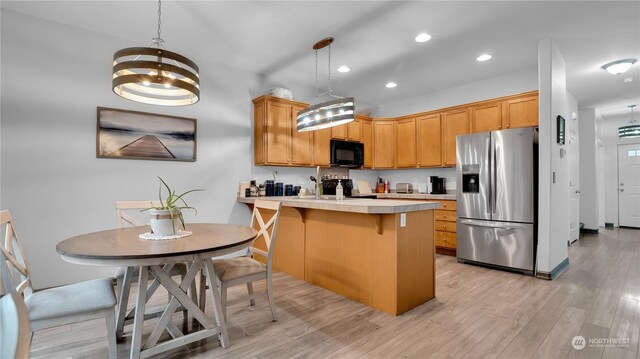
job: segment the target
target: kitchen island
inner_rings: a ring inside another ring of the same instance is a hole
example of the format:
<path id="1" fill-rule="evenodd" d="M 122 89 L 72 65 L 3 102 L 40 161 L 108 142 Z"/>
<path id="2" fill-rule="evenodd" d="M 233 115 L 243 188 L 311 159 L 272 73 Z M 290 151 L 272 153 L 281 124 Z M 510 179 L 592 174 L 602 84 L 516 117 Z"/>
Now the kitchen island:
<path id="1" fill-rule="evenodd" d="M 293 197 L 262 197 L 258 199 L 282 201 L 283 206 L 279 221 L 273 261 L 273 268 L 391 314 L 398 315 L 435 297 L 435 279 L 434 212 L 439 203 L 423 201 L 360 199 L 332 200 L 300 199 Z M 239 202 L 251 206 L 257 198 L 238 198 Z M 264 243 L 256 243 L 257 247 L 264 247 Z"/>

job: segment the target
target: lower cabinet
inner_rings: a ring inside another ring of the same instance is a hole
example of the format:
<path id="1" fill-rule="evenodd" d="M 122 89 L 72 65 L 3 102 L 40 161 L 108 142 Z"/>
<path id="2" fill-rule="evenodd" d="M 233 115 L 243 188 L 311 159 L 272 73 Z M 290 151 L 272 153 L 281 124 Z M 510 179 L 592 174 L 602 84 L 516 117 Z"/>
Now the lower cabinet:
<path id="1" fill-rule="evenodd" d="M 436 253 L 455 256 L 456 254 L 457 243 L 456 238 L 456 222 L 457 218 L 456 205 L 456 201 L 452 200 L 448 200 L 444 201 L 438 201 L 440 204 L 440 208 L 436 210 L 435 227 L 435 235 Z"/>

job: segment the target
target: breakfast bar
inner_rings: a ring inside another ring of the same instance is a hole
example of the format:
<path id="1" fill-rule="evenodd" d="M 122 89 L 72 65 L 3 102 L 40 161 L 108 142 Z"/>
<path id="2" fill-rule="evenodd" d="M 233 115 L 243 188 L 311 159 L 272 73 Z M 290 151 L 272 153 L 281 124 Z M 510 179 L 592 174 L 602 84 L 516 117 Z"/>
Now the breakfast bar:
<path id="1" fill-rule="evenodd" d="M 350 199 L 339 201 L 332 199 L 304 199 L 292 197 L 266 197 L 258 199 L 281 201 L 283 206 L 278 225 L 273 262 L 273 268 L 391 314 L 398 315 L 435 297 L 434 226 L 434 210 L 438 208 L 438 203 L 425 201 L 358 199 Z M 251 206 L 257 198 L 239 198 L 238 201 Z"/>

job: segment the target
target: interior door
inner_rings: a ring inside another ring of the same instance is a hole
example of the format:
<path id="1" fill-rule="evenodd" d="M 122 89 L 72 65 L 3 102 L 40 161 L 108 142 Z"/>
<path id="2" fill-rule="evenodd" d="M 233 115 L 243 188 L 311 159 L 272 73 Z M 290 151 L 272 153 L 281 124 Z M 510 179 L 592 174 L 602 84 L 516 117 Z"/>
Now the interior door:
<path id="1" fill-rule="evenodd" d="M 569 166 L 570 216 L 570 233 L 572 242 L 579 239 L 579 218 L 580 198 L 579 165 L 579 138 L 575 128 L 577 125 L 576 121 L 572 121 L 572 125 L 569 130 L 568 146 L 567 146 Z M 574 122 L 576 126 L 573 126 Z"/>
<path id="2" fill-rule="evenodd" d="M 619 186 L 618 190 L 619 202 L 619 225 L 622 226 L 640 228 L 640 144 L 618 145 L 618 174 Z"/>

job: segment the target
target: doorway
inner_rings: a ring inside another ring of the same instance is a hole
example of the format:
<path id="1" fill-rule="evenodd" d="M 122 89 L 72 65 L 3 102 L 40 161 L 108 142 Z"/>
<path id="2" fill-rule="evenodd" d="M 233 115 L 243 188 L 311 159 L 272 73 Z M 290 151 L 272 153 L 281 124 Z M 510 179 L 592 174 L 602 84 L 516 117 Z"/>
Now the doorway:
<path id="1" fill-rule="evenodd" d="M 619 226 L 640 228 L 640 144 L 626 144 L 624 145 L 618 145 L 618 192 L 619 222 Z"/>
<path id="2" fill-rule="evenodd" d="M 579 180 L 580 176 L 579 171 L 579 137 L 576 132 L 577 125 L 569 127 L 568 146 L 567 150 L 569 166 L 569 183 L 570 205 L 570 241 L 573 242 L 579 239 L 580 226 L 579 221 L 580 215 L 579 211 L 580 207 L 580 185 Z"/>

